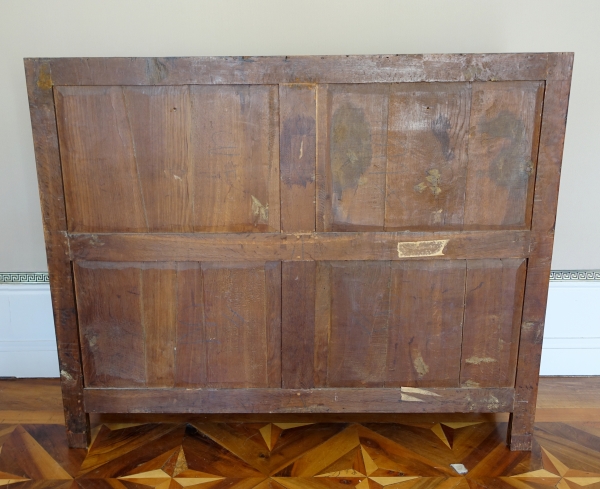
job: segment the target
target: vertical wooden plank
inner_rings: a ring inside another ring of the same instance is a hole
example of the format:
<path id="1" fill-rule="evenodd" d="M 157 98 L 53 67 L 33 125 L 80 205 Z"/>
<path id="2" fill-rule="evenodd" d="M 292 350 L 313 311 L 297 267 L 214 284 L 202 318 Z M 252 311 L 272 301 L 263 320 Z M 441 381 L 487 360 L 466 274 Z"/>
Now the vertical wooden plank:
<path id="1" fill-rule="evenodd" d="M 464 229 L 480 229 L 498 227 L 529 227 L 527 206 L 531 201 L 537 161 L 537 151 L 544 82 L 493 82 L 473 83 L 470 123 L 469 150 L 464 225 Z"/>
<path id="2" fill-rule="evenodd" d="M 385 230 L 409 229 L 413 230 L 460 229 L 463 223 L 471 92 L 469 83 L 412 83 L 393 85 L 390 95 L 385 216 Z"/>
<path id="3" fill-rule="evenodd" d="M 89 420 L 83 408 L 83 377 L 72 271 L 68 251 L 68 243 L 64 234 L 67 230 L 65 203 L 53 91 L 52 73 L 48 62 L 41 60 L 25 60 L 25 68 L 40 199 L 45 238 L 54 322 L 57 341 L 58 355 L 65 420 L 69 446 L 76 448 L 86 448 L 89 438 Z"/>
<path id="4" fill-rule="evenodd" d="M 193 167 L 190 160 L 190 104 L 188 86 L 145 87 L 123 87 L 124 98 L 131 132 L 149 231 L 154 232 L 192 232 L 191 219 L 193 212 Z"/>
<path id="5" fill-rule="evenodd" d="M 568 105 L 573 59 L 573 53 L 556 53 L 551 60 L 555 71 L 561 80 L 550 80 L 546 82 L 540 142 L 539 166 L 536 177 L 535 194 L 535 201 L 533 205 L 532 230 L 536 237 L 535 246 L 529 258 L 522 321 L 517 376 L 515 384 L 516 392 L 514 411 L 511 415 L 508 436 L 511 450 L 530 450 L 532 445 L 533 429 L 539 377 L 539 372 L 554 234 L 554 229 Z"/>
<path id="6" fill-rule="evenodd" d="M 327 387 L 327 376 L 328 356 L 331 321 L 331 266 L 330 262 L 319 261 L 316 270 L 315 315 L 314 352 L 314 383 L 315 387 Z"/>
<path id="7" fill-rule="evenodd" d="M 177 299 L 176 303 L 177 311 L 175 367 L 175 387 L 201 387 L 206 385 L 207 380 L 206 371 L 207 367 L 206 348 L 211 345 L 206 342 L 204 323 L 204 298 L 202 274 L 200 263 L 179 262 L 177 266 Z"/>
<path id="8" fill-rule="evenodd" d="M 459 387 L 463 317 L 465 290 L 466 262 L 462 260 L 426 261 L 418 261 L 392 262 L 391 301 L 391 314 L 389 326 L 389 343 L 387 355 L 387 374 L 386 387 L 412 386 L 417 387 Z"/>
<path id="9" fill-rule="evenodd" d="M 266 314 L 265 273 L 264 264 L 248 263 L 231 264 L 217 263 L 202 263 L 204 286 L 205 328 L 207 339 L 207 382 L 212 387 L 268 387 L 268 359 Z"/>
<path id="10" fill-rule="evenodd" d="M 148 222 L 141 191 L 140 180 L 122 87 L 56 87 L 56 110 L 69 232 L 139 232 L 148 231 Z"/>
<path id="11" fill-rule="evenodd" d="M 295 85 L 279 85 L 280 111 L 280 167 L 281 189 L 281 230 L 287 232 L 308 232 L 315 231 L 315 181 L 316 149 L 316 85 L 293 84 Z"/>
<path id="12" fill-rule="evenodd" d="M 148 267 L 144 266 L 141 272 L 142 286 L 141 302 L 142 306 L 142 322 L 144 330 L 145 345 L 146 385 L 154 387 L 172 387 L 175 383 L 175 359 L 177 332 L 176 328 L 177 288 L 177 271 L 175 263 L 165 263 L 158 266 Z"/>
<path id="13" fill-rule="evenodd" d="M 463 387 L 508 387 L 514 385 L 519 337 L 520 315 L 522 308 L 526 261 L 521 259 L 485 259 L 485 260 L 467 260 L 467 274 L 466 297 L 460 381 Z"/>
<path id="14" fill-rule="evenodd" d="M 282 271 L 282 384 L 283 388 L 312 388 L 314 384 L 313 376 L 314 372 L 315 311 L 315 283 L 316 261 L 298 261 L 296 262 L 283 262 Z"/>
<path id="15" fill-rule="evenodd" d="M 265 267 L 266 308 L 265 315 L 266 319 L 267 365 L 267 383 L 268 387 L 282 387 L 282 266 L 281 262 L 266 262 Z"/>
<path id="16" fill-rule="evenodd" d="M 327 136 L 328 154 L 320 156 L 329 159 L 325 164 L 329 166 L 330 179 L 326 184 L 331 195 L 331 227 L 323 230 L 333 231 L 383 230 L 384 222 L 388 105 L 389 84 L 368 84 L 364 85 L 330 85 L 325 107 L 319 96 L 318 114 L 321 119 L 326 112 L 329 124 Z M 317 217 L 323 222 L 323 217 Z"/>
<path id="17" fill-rule="evenodd" d="M 390 291 L 390 262 L 371 262 L 332 262 L 331 279 L 332 300 L 331 311 L 331 328 L 328 361 L 328 387 L 382 387 L 385 381 L 389 315 Z"/>
<path id="18" fill-rule="evenodd" d="M 142 311 L 141 302 L 143 294 L 140 263 L 122 263 L 78 262 L 74 265 L 83 367 L 86 387 L 142 387 L 146 385 L 145 339 L 142 323 Z"/>
<path id="19" fill-rule="evenodd" d="M 269 85 L 250 85 L 208 86 L 190 86 L 192 137 L 192 158 L 194 166 L 194 230 L 202 232 L 276 232 L 280 230 L 279 179 L 279 142 L 278 87 Z"/>
<path id="20" fill-rule="evenodd" d="M 332 226 L 332 198 L 330 182 L 332 178 L 329 160 L 330 143 L 329 134 L 330 119 L 329 114 L 330 101 L 329 92 L 329 85 L 325 84 L 318 84 L 316 89 L 317 135 L 316 176 L 316 232 L 330 231 Z"/>

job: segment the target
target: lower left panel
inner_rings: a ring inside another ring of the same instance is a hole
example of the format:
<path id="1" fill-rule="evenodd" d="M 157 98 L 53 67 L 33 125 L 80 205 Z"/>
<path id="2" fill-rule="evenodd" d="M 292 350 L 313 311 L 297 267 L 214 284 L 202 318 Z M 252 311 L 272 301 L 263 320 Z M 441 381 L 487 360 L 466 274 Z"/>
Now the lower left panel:
<path id="1" fill-rule="evenodd" d="M 281 262 L 243 263 L 199 262 L 151 263 L 146 262 L 116 263 L 79 261 L 74 263 L 75 283 L 85 387 L 217 387 L 240 388 L 281 387 Z"/>

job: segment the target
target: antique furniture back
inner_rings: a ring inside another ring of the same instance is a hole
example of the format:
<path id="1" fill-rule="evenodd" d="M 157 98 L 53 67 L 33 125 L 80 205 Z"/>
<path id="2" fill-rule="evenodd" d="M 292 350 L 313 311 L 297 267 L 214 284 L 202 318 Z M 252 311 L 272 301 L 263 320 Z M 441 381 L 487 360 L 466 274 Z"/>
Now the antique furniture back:
<path id="1" fill-rule="evenodd" d="M 89 412 L 219 413 L 262 412 L 511 412 L 510 443 L 512 449 L 530 449 L 565 125 L 573 56 L 569 53 L 531 54 L 218 58 L 121 58 L 31 59 L 25 60 L 68 433 L 71 446 L 87 446 Z"/>

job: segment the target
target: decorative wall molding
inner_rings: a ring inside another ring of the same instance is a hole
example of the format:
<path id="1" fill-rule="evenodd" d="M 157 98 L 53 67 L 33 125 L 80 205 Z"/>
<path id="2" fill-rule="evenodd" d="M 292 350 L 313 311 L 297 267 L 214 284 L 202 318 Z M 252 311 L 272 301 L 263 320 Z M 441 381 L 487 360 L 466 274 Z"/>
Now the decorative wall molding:
<path id="1" fill-rule="evenodd" d="M 550 278 L 551 281 L 600 281 L 600 270 L 558 270 L 554 271 L 551 271 Z"/>
<path id="2" fill-rule="evenodd" d="M 0 272 L 0 284 L 40 284 L 49 283 L 48 272 Z"/>
<path id="3" fill-rule="evenodd" d="M 22 283 L 26 284 L 37 283 L 49 283 L 48 272 L 4 272 L 0 274 L 0 284 L 17 284 Z M 600 270 L 552 270 L 550 276 L 550 281 L 600 281 Z"/>

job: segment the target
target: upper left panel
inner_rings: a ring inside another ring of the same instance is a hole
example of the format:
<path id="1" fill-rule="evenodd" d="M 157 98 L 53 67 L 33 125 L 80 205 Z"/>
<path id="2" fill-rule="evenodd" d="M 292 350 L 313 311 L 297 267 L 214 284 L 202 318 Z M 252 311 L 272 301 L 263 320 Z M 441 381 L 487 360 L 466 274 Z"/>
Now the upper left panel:
<path id="1" fill-rule="evenodd" d="M 55 98 L 68 226 L 70 232 L 277 232 L 280 228 L 279 201 L 279 124 L 278 87 L 274 85 L 235 85 L 199 86 L 126 86 L 55 86 Z"/>

